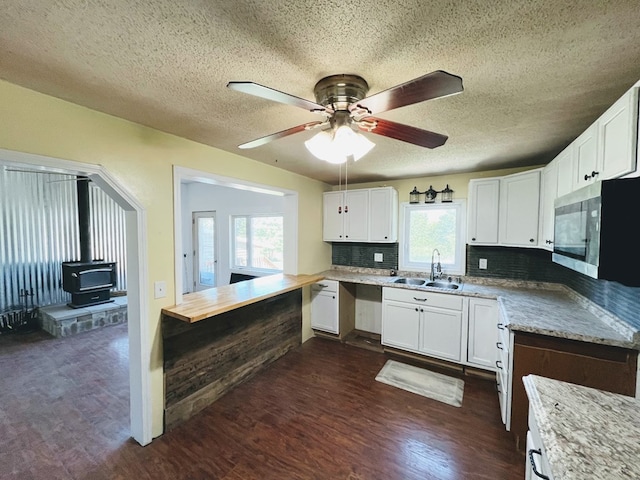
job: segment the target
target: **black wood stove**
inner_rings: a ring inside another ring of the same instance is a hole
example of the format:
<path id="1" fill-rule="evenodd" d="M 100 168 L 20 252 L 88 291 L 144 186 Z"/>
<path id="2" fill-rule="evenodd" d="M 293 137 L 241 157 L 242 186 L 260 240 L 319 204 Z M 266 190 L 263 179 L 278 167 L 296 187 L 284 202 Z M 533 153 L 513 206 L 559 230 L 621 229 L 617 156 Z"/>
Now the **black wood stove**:
<path id="1" fill-rule="evenodd" d="M 110 291 L 116 284 L 116 262 L 110 262 L 92 259 L 91 248 L 91 235 L 89 189 L 89 180 L 85 177 L 78 177 L 77 184 L 77 195 L 80 247 L 81 256 L 80 261 L 71 261 L 62 263 L 63 290 L 71 294 L 71 302 L 67 305 L 73 308 L 77 308 L 111 302 Z"/>

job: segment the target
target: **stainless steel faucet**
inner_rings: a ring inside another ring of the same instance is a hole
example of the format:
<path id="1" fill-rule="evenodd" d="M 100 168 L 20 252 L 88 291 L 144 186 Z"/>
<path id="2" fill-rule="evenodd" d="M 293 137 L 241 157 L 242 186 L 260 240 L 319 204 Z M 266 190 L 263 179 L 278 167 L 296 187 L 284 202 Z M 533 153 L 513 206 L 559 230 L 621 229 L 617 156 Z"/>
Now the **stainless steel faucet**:
<path id="1" fill-rule="evenodd" d="M 430 281 L 434 281 L 436 277 L 436 272 L 439 279 L 442 275 L 442 271 L 440 259 L 440 253 L 438 249 L 434 249 L 432 253 L 431 264 L 430 277 Z M 434 258 L 436 253 L 437 253 L 438 259 L 437 265 L 434 264 Z"/>

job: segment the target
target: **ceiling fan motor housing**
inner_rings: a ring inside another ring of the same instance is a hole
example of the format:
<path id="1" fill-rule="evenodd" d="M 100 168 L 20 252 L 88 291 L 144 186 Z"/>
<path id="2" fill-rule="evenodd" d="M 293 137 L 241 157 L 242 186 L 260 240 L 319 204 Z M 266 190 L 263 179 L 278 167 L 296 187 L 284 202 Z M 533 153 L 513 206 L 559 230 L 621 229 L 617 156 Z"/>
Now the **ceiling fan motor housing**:
<path id="1" fill-rule="evenodd" d="M 346 111 L 350 105 L 355 103 L 365 98 L 369 88 L 368 83 L 361 77 L 356 75 L 342 74 L 325 77 L 317 82 L 314 88 L 314 92 L 317 103 L 330 108 L 336 111 L 342 110 Z"/>

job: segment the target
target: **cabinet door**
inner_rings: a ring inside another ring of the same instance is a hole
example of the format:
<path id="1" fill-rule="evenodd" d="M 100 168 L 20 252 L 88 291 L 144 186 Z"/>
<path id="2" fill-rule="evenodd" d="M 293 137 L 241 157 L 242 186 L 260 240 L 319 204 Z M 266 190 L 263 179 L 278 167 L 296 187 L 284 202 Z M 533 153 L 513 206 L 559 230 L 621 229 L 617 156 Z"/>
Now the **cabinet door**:
<path id="1" fill-rule="evenodd" d="M 398 200 L 398 195 L 396 190 L 390 187 L 374 188 L 370 190 L 369 197 L 369 241 L 377 243 L 396 242 L 397 238 Z"/>
<path id="2" fill-rule="evenodd" d="M 382 323 L 382 331 L 381 340 L 382 344 L 414 352 L 418 351 L 419 341 L 419 306 L 396 302 L 383 302 Z"/>
<path id="3" fill-rule="evenodd" d="M 600 179 L 616 178 L 636 170 L 638 115 L 638 88 L 633 88 L 609 108 L 598 120 L 598 140 Z"/>
<path id="4" fill-rule="evenodd" d="M 365 189 L 345 192 L 344 211 L 344 241 L 365 242 L 368 240 L 369 200 L 369 191 Z"/>
<path id="5" fill-rule="evenodd" d="M 343 202 L 344 196 L 344 192 L 325 192 L 323 195 L 323 241 L 344 241 L 343 234 L 343 223 L 344 215 L 343 211 L 344 207 Z"/>
<path id="6" fill-rule="evenodd" d="M 452 361 L 460 362 L 461 356 L 462 313 L 460 312 L 443 309 L 435 309 L 420 307 L 421 319 L 419 352 Z"/>
<path id="7" fill-rule="evenodd" d="M 574 155 L 573 145 L 571 144 L 557 156 L 555 160 L 558 166 L 558 173 L 557 196 L 560 197 L 573 191 L 574 189 Z"/>
<path id="8" fill-rule="evenodd" d="M 574 182 L 574 188 L 579 188 L 592 183 L 599 178 L 599 174 L 597 158 L 598 154 L 597 146 L 597 130 L 595 123 L 586 130 L 573 142 L 574 156 L 576 167 L 575 171 L 576 175 Z"/>
<path id="9" fill-rule="evenodd" d="M 540 205 L 541 205 L 540 218 L 541 231 L 539 237 L 539 247 L 549 250 L 553 250 L 554 230 L 554 217 L 555 211 L 554 206 L 554 202 L 557 197 L 558 185 L 558 163 L 555 159 L 545 167 L 542 172 L 542 189 Z"/>
<path id="10" fill-rule="evenodd" d="M 339 334 L 338 298 L 336 292 L 316 291 L 312 289 L 311 296 L 311 324 L 312 328 L 336 334 Z"/>
<path id="11" fill-rule="evenodd" d="M 482 244 L 497 244 L 498 240 L 499 206 L 500 179 L 494 178 L 495 179 L 471 180 L 469 183 L 469 200 L 470 198 L 468 225 L 468 243 L 471 245 Z"/>
<path id="12" fill-rule="evenodd" d="M 500 243 L 504 245 L 537 247 L 539 212 L 540 186 L 540 169 L 510 175 L 502 178 L 500 188 L 501 192 Z"/>
<path id="13" fill-rule="evenodd" d="M 495 371 L 495 364 L 497 357 L 498 330 L 496 326 L 499 320 L 497 301 L 493 300 L 477 299 L 469 299 L 469 325 L 467 362 L 490 369 Z"/>

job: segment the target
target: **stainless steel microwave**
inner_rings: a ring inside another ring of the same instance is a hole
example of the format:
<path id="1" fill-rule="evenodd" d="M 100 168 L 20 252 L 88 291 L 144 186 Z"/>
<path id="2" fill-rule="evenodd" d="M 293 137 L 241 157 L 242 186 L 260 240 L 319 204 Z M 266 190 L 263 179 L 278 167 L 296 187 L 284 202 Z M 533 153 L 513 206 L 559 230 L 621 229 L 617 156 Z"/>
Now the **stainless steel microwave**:
<path id="1" fill-rule="evenodd" d="M 554 247 L 552 258 L 554 262 L 593 278 L 611 280 L 630 286 L 640 286 L 640 239 L 634 235 L 640 224 L 640 178 L 629 178 L 598 181 L 555 200 L 554 235 Z"/>

